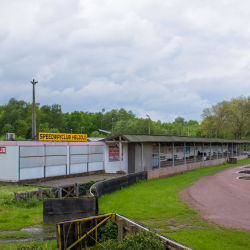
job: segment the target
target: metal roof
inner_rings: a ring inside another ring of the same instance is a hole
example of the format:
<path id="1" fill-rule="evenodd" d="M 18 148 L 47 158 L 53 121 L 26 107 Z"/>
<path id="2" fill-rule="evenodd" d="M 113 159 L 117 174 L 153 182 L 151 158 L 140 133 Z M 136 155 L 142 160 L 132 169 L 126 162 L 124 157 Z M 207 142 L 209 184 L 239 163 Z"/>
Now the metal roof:
<path id="1" fill-rule="evenodd" d="M 191 142 L 210 143 L 250 143 L 250 140 L 237 140 L 233 139 L 215 138 L 194 137 L 183 136 L 163 135 L 158 135 L 138 134 L 119 134 L 114 136 L 106 138 L 105 141 L 106 142 L 119 141 L 119 138 L 121 135 L 122 141 L 133 142 L 188 142 L 193 143 Z"/>

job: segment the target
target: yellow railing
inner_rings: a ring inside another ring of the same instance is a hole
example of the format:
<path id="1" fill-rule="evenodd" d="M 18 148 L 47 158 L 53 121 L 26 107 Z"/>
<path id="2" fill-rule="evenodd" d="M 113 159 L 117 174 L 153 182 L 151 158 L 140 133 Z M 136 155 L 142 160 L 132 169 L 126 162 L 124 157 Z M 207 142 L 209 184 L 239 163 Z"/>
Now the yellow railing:
<path id="1" fill-rule="evenodd" d="M 76 241 L 70 246 L 66 249 L 69 250 L 73 248 L 73 247 L 83 240 L 86 236 L 94 231 L 95 231 L 95 240 L 97 245 L 97 228 L 109 219 L 112 218 L 115 220 L 115 215 L 114 213 L 110 213 L 108 214 L 100 215 L 86 218 L 74 220 L 70 221 L 70 223 L 77 223 L 77 241 Z M 104 218 L 105 216 L 105 219 L 104 219 L 94 227 L 81 237 L 80 236 L 80 222 L 82 221 L 86 221 L 100 218 Z M 68 223 L 66 222 L 62 222 L 57 224 L 58 228 L 58 240 L 59 250 L 62 250 L 62 245 L 61 232 L 60 225 Z"/>

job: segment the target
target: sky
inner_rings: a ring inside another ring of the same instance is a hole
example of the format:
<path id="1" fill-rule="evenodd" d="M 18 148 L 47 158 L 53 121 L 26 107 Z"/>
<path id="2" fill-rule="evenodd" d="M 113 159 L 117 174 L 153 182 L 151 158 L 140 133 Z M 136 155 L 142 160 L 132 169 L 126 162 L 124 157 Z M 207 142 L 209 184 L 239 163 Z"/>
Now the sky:
<path id="1" fill-rule="evenodd" d="M 81 111 L 100 112 L 104 107 L 106 111 L 123 108 L 133 111 L 138 117 L 146 118 L 147 113 L 152 119 L 170 123 L 178 116 L 194 120 L 201 121 L 202 110 L 216 103 L 243 95 L 248 97 L 250 90 L 249 78 L 250 72 L 250 2 L 241 0 L 220 0 L 214 1 L 188 0 L 128 0 L 124 1 L 110 0 L 0 0 L 0 105 L 7 104 L 10 98 L 32 102 L 32 79 L 38 81 L 36 88 L 36 101 L 41 105 L 61 104 L 63 112 Z"/>

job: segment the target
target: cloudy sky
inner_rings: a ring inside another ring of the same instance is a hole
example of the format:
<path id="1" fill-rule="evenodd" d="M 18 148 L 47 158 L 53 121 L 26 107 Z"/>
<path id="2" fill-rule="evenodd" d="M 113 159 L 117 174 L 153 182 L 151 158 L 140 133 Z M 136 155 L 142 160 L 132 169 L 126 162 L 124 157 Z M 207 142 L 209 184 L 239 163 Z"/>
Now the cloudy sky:
<path id="1" fill-rule="evenodd" d="M 203 109 L 215 103 L 242 95 L 248 96 L 250 91 L 250 2 L 242 0 L 220 0 L 214 1 L 188 0 L 129 0 L 123 1 L 109 0 L 0 0 L 0 105 L 7 103 L 11 97 L 32 103 L 32 86 L 30 82 L 33 78 L 39 82 L 36 86 L 36 101 L 43 105 L 57 103 L 62 105 L 63 113 L 78 110 L 97 112 L 104 108 L 107 110 L 123 108 L 133 111 L 137 116 L 145 118 L 148 113 L 153 120 L 172 121 L 178 116 L 199 120 Z"/>

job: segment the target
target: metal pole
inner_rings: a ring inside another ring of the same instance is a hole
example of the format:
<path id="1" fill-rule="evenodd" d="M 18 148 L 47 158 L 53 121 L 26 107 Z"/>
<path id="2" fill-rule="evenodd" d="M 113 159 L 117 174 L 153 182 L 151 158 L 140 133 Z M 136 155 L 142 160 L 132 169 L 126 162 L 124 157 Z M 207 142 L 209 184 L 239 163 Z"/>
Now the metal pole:
<path id="1" fill-rule="evenodd" d="M 121 165 L 122 157 L 122 149 L 121 136 L 119 138 L 119 153 L 120 167 L 120 171 L 122 171 L 122 163 Z"/>
<path id="2" fill-rule="evenodd" d="M 210 143 L 210 162 L 211 160 L 211 141 Z"/>
<path id="3" fill-rule="evenodd" d="M 35 84 L 39 82 L 34 81 L 36 80 L 34 78 L 33 81 L 30 82 L 33 84 L 33 104 L 32 119 L 32 140 L 36 135 L 36 117 L 35 102 Z"/>
<path id="4" fill-rule="evenodd" d="M 228 142 L 227 144 L 227 160 L 228 158 Z"/>
<path id="5" fill-rule="evenodd" d="M 223 142 L 222 145 L 222 158 L 224 158 L 223 146 Z"/>
<path id="6" fill-rule="evenodd" d="M 233 156 L 233 142 L 232 144 L 232 158 Z"/>
<path id="7" fill-rule="evenodd" d="M 174 168 L 174 142 L 172 142 L 172 165 Z"/>
<path id="8" fill-rule="evenodd" d="M 150 116 L 149 118 L 149 135 L 150 133 Z"/>
<path id="9" fill-rule="evenodd" d="M 188 127 L 188 137 L 189 135 L 189 125 Z"/>
<path id="10" fill-rule="evenodd" d="M 238 156 L 238 144 L 236 142 L 236 156 Z"/>
<path id="11" fill-rule="evenodd" d="M 142 171 L 144 171 L 143 162 L 143 141 L 141 144 L 141 165 Z"/>
<path id="12" fill-rule="evenodd" d="M 216 159 L 218 159 L 218 143 L 216 146 L 217 152 Z"/>
<path id="13" fill-rule="evenodd" d="M 194 145 L 194 164 L 196 162 L 195 149 L 195 142 Z"/>
<path id="14" fill-rule="evenodd" d="M 203 145 L 203 160 L 202 160 L 204 163 L 204 142 Z"/>
<path id="15" fill-rule="evenodd" d="M 186 165 L 186 154 L 185 156 L 186 150 L 186 146 L 184 141 L 184 165 Z"/>
<path id="16" fill-rule="evenodd" d="M 158 152 L 158 167 L 160 170 L 160 143 L 159 141 Z"/>

